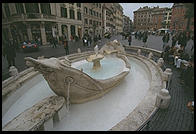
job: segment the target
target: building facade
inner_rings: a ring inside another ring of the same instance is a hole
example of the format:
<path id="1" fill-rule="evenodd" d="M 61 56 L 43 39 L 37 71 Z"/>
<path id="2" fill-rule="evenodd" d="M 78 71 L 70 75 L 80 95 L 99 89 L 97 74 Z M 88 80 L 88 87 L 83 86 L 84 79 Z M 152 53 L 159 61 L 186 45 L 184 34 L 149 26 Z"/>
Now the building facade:
<path id="1" fill-rule="evenodd" d="M 171 20 L 172 12 L 171 8 L 166 8 L 164 17 L 163 28 L 170 29 Z"/>
<path id="2" fill-rule="evenodd" d="M 28 40 L 35 40 L 36 38 L 40 38 L 43 45 L 47 44 L 50 40 L 51 37 L 57 37 L 57 39 L 61 38 L 66 36 L 68 40 L 72 40 L 71 36 L 78 36 L 80 39 L 83 35 L 83 31 L 82 18 L 83 14 L 82 10 L 83 8 L 83 4 L 81 3 L 2 3 L 2 23 L 3 27 L 2 31 L 5 39 L 10 38 L 16 38 L 18 42 L 22 42 Z"/>
<path id="3" fill-rule="evenodd" d="M 124 15 L 123 16 L 123 32 L 125 33 L 127 33 L 131 32 L 131 27 L 132 23 L 129 17 Z"/>
<path id="4" fill-rule="evenodd" d="M 157 7 L 159 8 L 154 8 L 152 11 L 152 29 L 156 31 L 157 30 L 165 27 L 166 26 L 166 22 L 168 22 L 167 17 L 167 13 L 166 15 L 167 11 L 166 13 L 166 8 L 161 8 Z"/>
<path id="5" fill-rule="evenodd" d="M 137 10 L 133 12 L 134 14 L 134 28 L 136 31 L 141 30 L 151 30 L 152 28 L 152 21 L 153 23 L 152 18 L 152 11 L 153 9 L 147 6 L 146 6 L 142 8 L 141 7 Z"/>
<path id="6" fill-rule="evenodd" d="M 123 10 L 122 6 L 118 3 L 114 3 L 113 5 L 115 9 L 114 15 L 115 13 L 114 17 L 115 21 L 115 31 L 116 29 L 115 34 L 119 34 L 119 33 L 123 32 Z"/>
<path id="7" fill-rule="evenodd" d="M 83 3 L 83 11 L 84 15 L 83 19 L 84 17 L 83 23 L 84 29 L 84 33 L 87 33 L 94 36 L 96 35 L 100 35 L 102 38 L 103 34 L 103 29 L 102 14 L 102 10 L 103 4 L 101 3 Z"/>
<path id="8" fill-rule="evenodd" d="M 138 10 L 134 11 L 134 26 L 136 30 L 157 30 L 163 28 L 169 29 L 170 28 L 171 18 L 172 13 L 170 8 L 159 8 L 159 6 L 150 8 L 151 7 L 144 6 L 146 7 L 141 8 L 141 6 Z"/>
<path id="9" fill-rule="evenodd" d="M 112 34 L 115 34 L 115 30 L 116 32 L 115 27 L 115 9 L 113 5 L 113 3 L 104 3 L 103 6 L 103 12 L 102 10 L 103 18 L 103 31 L 104 33 L 109 32 Z"/>
<path id="10" fill-rule="evenodd" d="M 180 31 L 185 31 L 187 27 L 187 18 L 186 20 L 185 15 L 186 9 L 183 3 L 174 3 L 174 5 L 172 7 L 172 12 L 171 21 L 170 30 L 175 32 Z M 191 18 L 190 25 L 190 31 L 192 31 L 193 33 L 194 29 L 194 18 L 195 17 Z"/>

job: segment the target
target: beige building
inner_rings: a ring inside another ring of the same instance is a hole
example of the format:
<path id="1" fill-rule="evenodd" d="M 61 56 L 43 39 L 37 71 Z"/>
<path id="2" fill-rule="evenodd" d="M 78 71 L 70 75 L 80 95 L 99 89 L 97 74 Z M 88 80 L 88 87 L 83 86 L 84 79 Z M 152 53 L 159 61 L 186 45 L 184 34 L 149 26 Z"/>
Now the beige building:
<path id="1" fill-rule="evenodd" d="M 35 40 L 36 38 L 40 38 L 42 42 L 43 45 L 47 44 L 52 36 L 58 38 L 66 36 L 69 40 L 71 39 L 71 35 L 73 36 L 77 35 L 80 39 L 83 35 L 83 31 L 82 18 L 83 14 L 82 10 L 83 8 L 83 4 L 81 3 L 2 3 L 2 24 L 3 28 L 2 31 L 3 35 L 3 39 L 15 38 L 20 42 L 24 41 L 25 40 Z"/>
<path id="2" fill-rule="evenodd" d="M 130 33 L 132 30 L 132 22 L 128 16 L 123 15 L 123 32 L 126 33 Z"/>
<path id="3" fill-rule="evenodd" d="M 123 32 L 123 10 L 122 6 L 118 3 L 114 3 L 115 11 L 115 26 L 116 34 L 118 34 L 122 32 Z"/>
<path id="4" fill-rule="evenodd" d="M 84 33 L 87 33 L 94 36 L 95 35 L 100 35 L 102 38 L 103 33 L 103 29 L 101 28 L 103 28 L 102 15 L 102 8 L 103 4 L 101 3 L 83 3 L 83 11 L 84 15 L 83 19 Z"/>
<path id="5" fill-rule="evenodd" d="M 103 6 L 103 22 L 104 34 L 105 32 L 109 32 L 113 34 L 114 34 L 115 30 L 115 16 L 114 11 L 115 13 L 115 7 L 114 9 L 113 3 L 104 3 Z"/>
<path id="6" fill-rule="evenodd" d="M 164 18 L 164 23 L 163 21 L 164 25 L 163 28 L 170 29 L 171 20 L 172 12 L 171 8 L 166 8 L 165 12 L 163 13 L 165 13 Z"/>

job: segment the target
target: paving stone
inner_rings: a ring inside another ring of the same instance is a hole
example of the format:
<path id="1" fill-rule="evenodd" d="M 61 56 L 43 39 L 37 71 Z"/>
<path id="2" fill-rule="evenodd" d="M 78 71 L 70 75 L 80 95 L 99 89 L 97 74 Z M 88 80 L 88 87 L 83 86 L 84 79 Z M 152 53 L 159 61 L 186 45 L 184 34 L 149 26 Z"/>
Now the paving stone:
<path id="1" fill-rule="evenodd" d="M 194 98 L 194 90 L 186 87 L 186 88 L 182 85 L 178 82 L 180 82 L 180 77 L 179 79 L 180 72 L 175 68 L 170 65 L 166 65 L 166 66 L 171 68 L 173 72 L 171 87 L 169 91 L 172 98 L 169 106 L 167 110 L 164 111 L 160 110 L 157 112 L 150 123 L 150 125 L 149 129 L 145 128 L 144 127 L 143 131 L 193 131 L 194 129 L 194 119 L 192 114 L 189 110 L 186 105 L 189 102 L 187 101 L 192 101 Z"/>

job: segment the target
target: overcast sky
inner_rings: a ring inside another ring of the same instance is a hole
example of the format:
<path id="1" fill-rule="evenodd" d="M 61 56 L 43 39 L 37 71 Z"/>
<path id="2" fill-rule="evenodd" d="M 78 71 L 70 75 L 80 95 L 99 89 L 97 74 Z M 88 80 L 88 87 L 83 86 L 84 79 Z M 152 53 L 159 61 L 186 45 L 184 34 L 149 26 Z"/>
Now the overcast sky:
<path id="1" fill-rule="evenodd" d="M 167 7 L 171 8 L 173 4 L 174 3 L 120 3 L 123 8 L 123 11 L 124 15 L 129 16 L 132 21 L 133 21 L 133 11 L 135 11 L 141 7 L 147 6 L 150 7 L 156 7 L 158 5 L 160 7 Z"/>

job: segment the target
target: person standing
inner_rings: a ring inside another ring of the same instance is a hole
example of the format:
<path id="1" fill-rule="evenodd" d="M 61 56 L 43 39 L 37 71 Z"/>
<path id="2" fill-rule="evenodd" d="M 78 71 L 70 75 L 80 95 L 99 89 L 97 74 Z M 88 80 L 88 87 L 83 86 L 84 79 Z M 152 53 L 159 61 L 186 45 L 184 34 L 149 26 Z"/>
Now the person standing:
<path id="1" fill-rule="evenodd" d="M 57 46 L 56 47 L 57 41 L 56 37 L 53 37 L 53 41 L 52 39 L 53 44 L 53 48 L 56 48 Z"/>
<path id="2" fill-rule="evenodd" d="M 182 35 L 182 41 L 181 46 L 182 44 L 183 50 L 184 50 L 187 44 L 188 38 L 186 33 L 185 31 Z"/>
<path id="3" fill-rule="evenodd" d="M 135 39 L 137 39 L 137 30 L 135 33 Z"/>
<path id="4" fill-rule="evenodd" d="M 147 47 L 147 44 L 146 44 L 148 37 L 147 32 L 146 30 L 143 34 L 143 40 L 144 46 L 142 47 Z"/>
<path id="5" fill-rule="evenodd" d="M 88 35 L 88 47 L 92 46 L 91 45 L 92 40 L 90 35 Z"/>
<path id="6" fill-rule="evenodd" d="M 130 33 L 128 40 L 129 44 L 129 46 L 131 46 L 132 37 Z"/>
<path id="7" fill-rule="evenodd" d="M 172 40 L 172 47 L 174 47 L 175 46 L 177 41 L 177 36 L 175 35 L 177 34 L 173 35 Z"/>
<path id="8" fill-rule="evenodd" d="M 68 54 L 69 56 L 69 50 L 68 41 L 66 37 L 66 35 L 63 41 L 64 48 L 67 56 Z"/>
<path id="9" fill-rule="evenodd" d="M 169 40 L 169 33 L 165 33 L 162 39 L 163 41 L 163 51 L 165 47 Z"/>
<path id="10" fill-rule="evenodd" d="M 10 39 L 9 42 L 6 42 L 5 46 L 6 44 L 5 49 L 5 55 L 8 62 L 8 67 L 15 66 L 16 49 L 15 46 L 13 39 Z"/>

